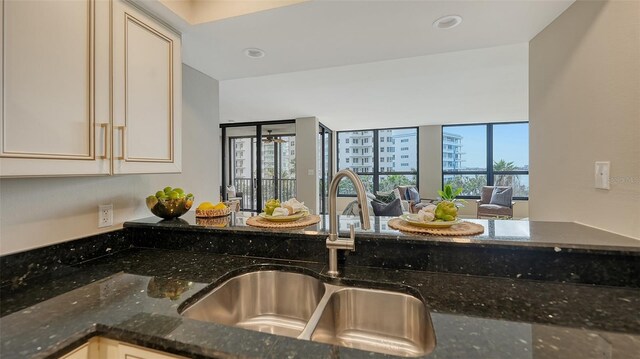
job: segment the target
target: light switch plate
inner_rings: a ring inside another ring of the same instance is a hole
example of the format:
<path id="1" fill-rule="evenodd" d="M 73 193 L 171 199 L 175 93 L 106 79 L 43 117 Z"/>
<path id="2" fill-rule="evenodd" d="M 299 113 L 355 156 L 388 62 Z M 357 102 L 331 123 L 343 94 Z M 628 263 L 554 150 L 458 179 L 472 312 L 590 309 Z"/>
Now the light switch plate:
<path id="1" fill-rule="evenodd" d="M 610 190 L 610 161 L 595 161 L 595 188 L 599 189 L 603 189 Z"/>
<path id="2" fill-rule="evenodd" d="M 308 175 L 310 176 L 314 176 L 315 174 L 315 170 L 313 169 L 308 169 Z"/>

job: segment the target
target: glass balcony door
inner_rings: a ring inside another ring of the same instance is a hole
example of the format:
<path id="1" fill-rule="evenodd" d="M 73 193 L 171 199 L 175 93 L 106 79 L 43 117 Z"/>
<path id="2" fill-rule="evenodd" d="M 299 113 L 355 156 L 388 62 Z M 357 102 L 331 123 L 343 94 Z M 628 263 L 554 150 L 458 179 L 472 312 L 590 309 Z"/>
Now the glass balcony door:
<path id="1" fill-rule="evenodd" d="M 295 147 L 295 122 L 289 121 L 280 121 L 276 123 L 252 124 L 243 125 L 239 124 L 227 125 L 222 125 L 224 159 L 223 172 L 223 193 L 226 193 L 226 186 L 233 185 L 236 191 L 242 193 L 241 210 L 260 212 L 269 198 L 276 198 L 283 201 L 296 196 Z"/>
<path id="2" fill-rule="evenodd" d="M 228 185 L 233 185 L 238 193 L 242 193 L 241 210 L 255 211 L 257 209 L 256 204 L 256 191 L 257 187 L 256 172 L 256 136 L 247 136 L 245 137 L 233 137 L 229 138 L 229 148 L 230 162 L 227 167 L 230 169 L 230 180 Z"/>
<path id="3" fill-rule="evenodd" d="M 296 167 L 295 144 L 295 124 L 285 124 L 283 125 L 266 125 L 262 127 L 262 147 L 261 164 L 262 168 L 260 180 L 262 204 L 272 198 L 278 199 L 284 201 L 296 196 Z"/>

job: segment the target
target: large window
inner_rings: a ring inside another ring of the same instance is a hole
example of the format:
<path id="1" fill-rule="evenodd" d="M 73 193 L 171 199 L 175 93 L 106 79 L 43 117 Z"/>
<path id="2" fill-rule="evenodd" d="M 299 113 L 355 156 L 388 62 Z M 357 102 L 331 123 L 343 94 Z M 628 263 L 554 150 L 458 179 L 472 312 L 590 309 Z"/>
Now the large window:
<path id="1" fill-rule="evenodd" d="M 368 192 L 374 193 L 380 191 L 390 191 L 399 185 L 418 185 L 418 128 L 400 128 L 398 129 L 387 129 L 339 132 L 337 141 L 338 161 L 338 169 L 349 168 L 359 174 Z M 351 181 L 345 180 L 340 182 L 339 189 L 339 195 L 356 195 Z"/>
<path id="2" fill-rule="evenodd" d="M 456 188 L 464 188 L 461 197 L 472 198 L 479 198 L 482 186 L 491 185 L 510 186 L 514 187 L 514 199 L 527 199 L 529 192 L 529 170 L 528 121 L 517 123 L 507 123 L 442 126 L 442 163 L 443 185 L 449 184 Z"/>

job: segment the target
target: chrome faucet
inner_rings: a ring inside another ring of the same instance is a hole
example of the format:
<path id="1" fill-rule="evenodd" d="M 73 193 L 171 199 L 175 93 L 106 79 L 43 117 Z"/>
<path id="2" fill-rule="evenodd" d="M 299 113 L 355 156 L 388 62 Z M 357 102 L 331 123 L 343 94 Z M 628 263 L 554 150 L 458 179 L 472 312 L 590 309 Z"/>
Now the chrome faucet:
<path id="1" fill-rule="evenodd" d="M 339 224 L 337 214 L 337 199 L 338 185 L 341 179 L 345 177 L 349 178 L 353 183 L 356 191 L 357 199 L 360 210 L 360 219 L 362 229 L 366 230 L 370 229 L 370 221 L 365 188 L 359 176 L 353 170 L 345 169 L 336 173 L 330 185 L 329 194 L 329 235 L 326 241 L 326 245 L 329 250 L 329 268 L 328 275 L 332 277 L 337 277 L 339 273 L 337 262 L 337 250 L 340 249 L 355 251 L 355 228 L 353 224 L 350 225 L 350 238 L 339 238 L 338 233 Z"/>

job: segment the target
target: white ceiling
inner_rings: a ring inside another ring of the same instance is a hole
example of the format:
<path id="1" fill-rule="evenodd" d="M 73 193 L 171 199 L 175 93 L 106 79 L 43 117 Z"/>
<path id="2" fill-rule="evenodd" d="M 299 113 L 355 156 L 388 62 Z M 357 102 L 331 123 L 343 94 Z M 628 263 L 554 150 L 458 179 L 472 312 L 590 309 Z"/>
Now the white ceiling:
<path id="1" fill-rule="evenodd" d="M 526 58 L 522 58 L 525 44 L 572 4 L 574 0 L 533 0 L 365 1 L 316 0 L 197 25 L 190 25 L 156 0 L 134 0 L 181 31 L 183 35 L 183 62 L 221 81 L 221 122 L 280 119 L 317 115 L 321 121 L 334 128 L 351 128 L 381 124 L 418 124 L 454 122 L 477 122 L 487 120 L 520 120 L 526 118 Z M 438 16 L 460 14 L 464 19 L 461 25 L 449 30 L 436 30 L 431 25 Z M 252 59 L 245 56 L 242 49 L 256 47 L 267 51 L 264 58 Z M 502 54 L 508 58 L 497 59 Z"/>
<path id="2" fill-rule="evenodd" d="M 330 128 L 336 130 L 452 123 L 518 121 L 528 119 L 528 43 L 498 47 L 331 68 L 224 81 L 220 82 L 220 111 L 221 122 L 240 122 L 285 119 L 314 116 Z"/>

